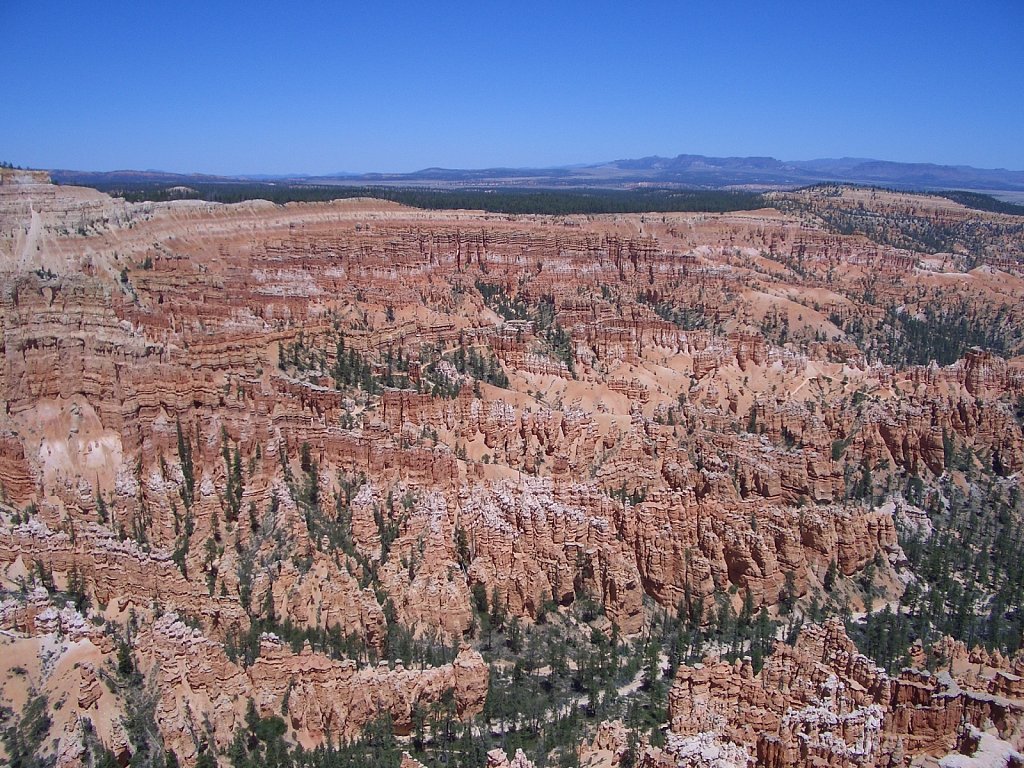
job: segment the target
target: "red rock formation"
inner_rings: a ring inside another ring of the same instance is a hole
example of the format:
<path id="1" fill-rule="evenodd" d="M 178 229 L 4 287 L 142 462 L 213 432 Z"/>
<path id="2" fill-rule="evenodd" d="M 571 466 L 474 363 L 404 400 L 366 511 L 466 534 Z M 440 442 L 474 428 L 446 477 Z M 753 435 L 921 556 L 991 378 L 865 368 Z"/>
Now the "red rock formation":
<path id="1" fill-rule="evenodd" d="M 0 432 L 0 490 L 0 499 L 19 505 L 27 504 L 34 496 L 36 489 L 36 483 L 33 477 L 24 453 L 24 447 L 17 435 L 9 432 Z"/>
<path id="2" fill-rule="evenodd" d="M 458 716 L 469 718 L 481 711 L 487 688 L 488 669 L 478 653 L 464 647 L 451 665 L 420 670 L 406 669 L 400 662 L 391 669 L 386 662 L 361 669 L 352 661 L 335 662 L 307 648 L 295 655 L 273 636 L 263 636 L 259 657 L 248 670 L 231 662 L 220 645 L 182 623 L 172 614 L 164 614 L 138 641 L 135 648 L 143 667 L 155 671 L 160 695 L 155 717 L 166 742 L 189 764 L 196 758 L 195 746 L 188 733 L 207 717 L 215 726 L 214 734 L 219 748 L 227 747 L 244 718 L 246 702 L 250 697 L 263 717 L 286 711 L 286 720 L 307 747 L 357 736 L 366 724 L 384 712 L 391 714 L 398 733 L 410 731 L 413 707 L 439 701 L 444 692 L 452 691 Z"/>
<path id="3" fill-rule="evenodd" d="M 940 755 L 955 748 L 960 725 L 965 720 L 979 727 L 995 722 L 1001 737 L 1020 747 L 1024 736 L 1024 702 L 962 687 L 947 672 L 936 675 L 910 670 L 893 679 L 857 652 L 837 620 L 804 629 L 793 648 L 779 644 L 756 676 L 747 662 L 730 664 L 708 658 L 701 666 L 680 668 L 669 696 L 671 731 L 678 737 L 667 750 L 677 757 L 697 741 L 711 739 L 756 756 L 759 765 L 778 766 L 858 764 L 868 766 L 888 766 L 896 750 L 910 757 L 922 754 Z"/>
<path id="4" fill-rule="evenodd" d="M 472 632 L 471 587 L 481 584 L 516 616 L 534 618 L 543 602 L 594 598 L 624 634 L 645 626 L 644 595 L 669 608 L 726 593 L 772 608 L 790 582 L 799 596 L 818 586 L 832 561 L 847 576 L 873 562 L 900 563 L 891 505 L 846 500 L 864 466 L 883 482 L 945 472 L 949 446 L 1006 476 L 1024 469 L 1024 433 L 1015 410 L 1024 390 L 1022 366 L 978 350 L 953 365 L 899 369 L 867 363 L 875 348 L 841 331 L 847 321 L 883 322 L 890 306 L 918 314 L 956 295 L 970 315 L 1024 328 L 1024 287 L 1017 275 L 937 273 L 917 254 L 842 235 L 774 211 L 603 217 L 507 217 L 475 212 L 424 212 L 371 200 L 302 205 L 136 204 L 3 171 L 0 190 L 0 568 L 14 575 L 37 563 L 63 581 L 75 573 L 96 603 L 143 616 L 155 656 L 174 666 L 166 685 L 191 697 L 194 716 L 209 712 L 222 742 L 252 695 L 266 713 L 280 706 L 294 676 L 288 715 L 303 740 L 351 734 L 379 704 L 404 723 L 410 701 L 456 686 L 464 713 L 479 709 L 479 681 L 459 688 L 459 675 L 480 666 L 463 654 L 450 670 L 363 670 L 271 644 L 248 671 L 229 663 L 217 643 L 249 628 L 253 616 L 317 630 L 338 629 L 379 653 L 386 637 L 385 610 L 418 637 L 457 639 Z M 713 734 L 676 732 L 651 765 L 716 749 L 725 758 L 829 763 L 877 741 L 874 681 L 842 640 L 829 635 L 760 675 L 797 689 L 758 689 L 747 669 L 719 669 L 725 689 L 693 672 L 693 696 L 741 697 L 770 735 L 758 740 L 713 703 L 693 717 L 716 717 Z M 959 715 L 1011 719 L 1001 701 L 1018 695 L 1016 681 L 1006 674 L 979 686 L 992 701 L 953 694 L 944 681 L 914 676 L 886 685 L 917 705 L 892 707 L 878 738 L 902 740 L 910 754 Z M 881 192 L 876 208 L 900 216 L 924 205 L 946 223 L 964 222 L 962 210 Z M 453 361 L 472 351 L 499 361 L 507 390 L 459 373 Z M 376 381 L 338 387 L 340 338 Z M 982 213 L 991 259 L 1016 247 L 1008 222 Z M 199 637 L 151 620 L 157 609 L 177 611 L 202 625 Z M 837 677 L 855 675 L 842 691 L 823 688 L 819 667 L 850 662 Z M 171 697 L 161 704 L 167 732 L 187 726 L 187 717 Z M 792 194 L 809 205 L 857 205 L 856 192 L 823 201 L 809 191 Z M 842 706 L 836 720 L 814 718 L 825 695 Z M 38 619 L 29 604 L 12 622 L 26 628 Z M 353 693 L 339 704 L 324 693 L 331 684 Z"/>

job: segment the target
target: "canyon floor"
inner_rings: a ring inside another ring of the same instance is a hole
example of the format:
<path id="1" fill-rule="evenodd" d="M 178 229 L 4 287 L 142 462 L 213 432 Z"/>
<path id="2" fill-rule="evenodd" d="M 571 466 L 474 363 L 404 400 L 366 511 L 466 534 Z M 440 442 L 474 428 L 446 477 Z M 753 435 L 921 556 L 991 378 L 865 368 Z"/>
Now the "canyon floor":
<path id="1" fill-rule="evenodd" d="M 317 203 L 128 202 L 87 188 L 52 185 L 44 173 L 2 170 L 0 192 L 0 758 L 19 766 L 463 765 L 468 766 L 780 766 L 1020 765 L 1024 738 L 1024 498 L 1024 217 L 976 211 L 944 198 L 834 185 L 768 195 L 769 209 L 730 212 L 552 216 L 421 210 L 369 198 Z"/>

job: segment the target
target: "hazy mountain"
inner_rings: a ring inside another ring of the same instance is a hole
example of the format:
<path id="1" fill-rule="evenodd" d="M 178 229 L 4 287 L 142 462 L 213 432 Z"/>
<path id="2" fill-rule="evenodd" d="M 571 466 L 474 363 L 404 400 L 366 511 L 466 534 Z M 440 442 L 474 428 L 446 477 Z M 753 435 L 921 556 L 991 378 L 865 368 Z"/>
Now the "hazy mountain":
<path id="1" fill-rule="evenodd" d="M 85 172 L 57 170 L 51 172 L 57 182 L 92 185 L 141 184 L 233 183 L 257 180 L 267 183 L 470 187 L 489 186 L 514 187 L 628 187 L 636 185 L 694 187 L 733 187 L 766 188 L 791 187 L 830 181 L 915 189 L 964 189 L 1024 192 L 1024 172 L 922 163 L 903 163 L 860 158 L 819 159 L 802 161 L 783 161 L 770 157 L 712 157 L 685 154 L 674 157 L 653 156 L 582 165 L 542 168 L 453 169 L 433 167 L 409 173 L 384 173 L 274 176 L 252 175 L 234 177 L 142 171 Z"/>
<path id="2" fill-rule="evenodd" d="M 698 155 L 680 155 L 672 158 L 654 156 L 559 168 L 499 168 L 470 170 L 431 168 L 408 174 L 371 174 L 307 178 L 310 183 L 430 183 L 450 185 L 471 185 L 480 184 L 536 186 L 626 186 L 638 184 L 710 187 L 733 186 L 769 187 L 796 186 L 827 181 L 836 181 L 922 189 L 955 188 L 1024 191 L 1024 171 L 891 162 L 858 158 L 820 159 L 805 161 L 782 161 L 769 157 L 710 157 Z"/>

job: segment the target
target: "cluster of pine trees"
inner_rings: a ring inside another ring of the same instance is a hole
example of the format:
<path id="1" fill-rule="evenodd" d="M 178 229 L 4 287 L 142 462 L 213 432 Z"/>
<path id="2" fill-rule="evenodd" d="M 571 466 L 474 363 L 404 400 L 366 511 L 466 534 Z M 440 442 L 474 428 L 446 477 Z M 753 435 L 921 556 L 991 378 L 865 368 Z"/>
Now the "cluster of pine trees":
<path id="1" fill-rule="evenodd" d="M 926 507 L 933 529 L 927 536 L 922 531 L 903 531 L 901 544 L 918 581 L 910 584 L 902 598 L 898 615 L 879 615 L 868 622 L 868 631 L 898 649 L 919 638 L 926 645 L 947 634 L 971 647 L 979 645 L 1010 655 L 1020 649 L 1024 628 L 1024 508 L 1019 483 L 990 477 L 980 479 L 965 488 L 947 478 L 928 494 Z"/>

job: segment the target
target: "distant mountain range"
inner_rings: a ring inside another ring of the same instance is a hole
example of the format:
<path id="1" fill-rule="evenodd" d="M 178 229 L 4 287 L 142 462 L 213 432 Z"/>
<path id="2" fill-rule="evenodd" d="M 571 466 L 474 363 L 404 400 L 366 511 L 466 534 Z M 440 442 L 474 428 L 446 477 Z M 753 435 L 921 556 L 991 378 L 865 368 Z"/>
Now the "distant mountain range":
<path id="1" fill-rule="evenodd" d="M 1013 192 L 1024 192 L 1024 171 L 939 165 L 927 163 L 905 163 L 856 158 L 781 161 L 770 157 L 734 157 L 720 158 L 697 155 L 681 155 L 671 158 L 655 156 L 583 165 L 542 168 L 494 168 L 473 170 L 429 168 L 407 174 L 334 174 L 318 176 L 282 176 L 256 175 L 233 177 L 141 171 L 90 172 L 57 170 L 51 172 L 55 182 L 108 188 L 117 185 L 175 185 L 253 182 L 261 183 L 420 186 L 455 188 L 501 187 L 506 188 L 552 188 L 585 187 L 626 188 L 638 186 L 765 189 L 793 187 L 829 181 L 920 190 L 941 190 L 958 189 Z"/>

